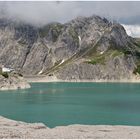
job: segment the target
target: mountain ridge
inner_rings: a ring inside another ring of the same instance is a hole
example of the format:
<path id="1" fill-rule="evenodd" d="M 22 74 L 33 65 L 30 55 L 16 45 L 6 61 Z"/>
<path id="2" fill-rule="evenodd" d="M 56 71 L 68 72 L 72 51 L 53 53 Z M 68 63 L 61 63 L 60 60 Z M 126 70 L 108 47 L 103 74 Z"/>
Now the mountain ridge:
<path id="1" fill-rule="evenodd" d="M 36 74 L 53 75 L 63 80 L 80 79 L 123 79 L 121 78 L 131 79 L 132 76 L 139 73 L 140 50 L 139 46 L 139 42 L 126 34 L 125 28 L 118 23 L 113 23 L 104 18 L 97 16 L 93 16 L 89 17 L 79 17 L 68 22 L 64 24 L 58 23 L 57 22 L 51 23 L 39 28 L 28 24 L 11 22 L 10 20 L 7 21 L 0 19 L 0 63 L 8 67 L 11 67 L 25 75 L 38 75 Z"/>

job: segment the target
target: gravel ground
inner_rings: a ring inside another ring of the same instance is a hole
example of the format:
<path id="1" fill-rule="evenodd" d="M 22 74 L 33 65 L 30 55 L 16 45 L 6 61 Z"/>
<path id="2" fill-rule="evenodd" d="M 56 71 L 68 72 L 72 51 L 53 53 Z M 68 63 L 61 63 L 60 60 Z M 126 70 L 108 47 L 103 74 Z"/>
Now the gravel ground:
<path id="1" fill-rule="evenodd" d="M 101 138 L 99 139 L 105 138 L 103 139 L 116 138 L 121 138 L 125 139 L 140 138 L 140 126 L 121 126 L 101 125 L 77 125 L 62 126 L 56 127 L 51 129 L 41 123 L 28 123 L 16 121 L 11 120 L 0 116 L 0 138 L 39 138 L 44 138 L 49 139 L 54 138 L 67 139 L 71 138 L 71 139 L 75 138 L 86 139 L 90 138 L 92 139 Z"/>

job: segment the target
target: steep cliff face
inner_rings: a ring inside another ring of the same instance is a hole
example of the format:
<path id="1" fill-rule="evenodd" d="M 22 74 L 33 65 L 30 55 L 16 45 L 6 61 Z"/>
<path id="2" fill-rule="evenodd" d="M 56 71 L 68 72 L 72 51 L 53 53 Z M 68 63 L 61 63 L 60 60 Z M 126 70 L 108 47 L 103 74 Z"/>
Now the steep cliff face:
<path id="1" fill-rule="evenodd" d="M 140 54 L 140 50 L 138 42 L 132 38 L 127 35 L 124 29 L 120 24 L 116 23 L 110 23 L 107 19 L 96 16 L 90 17 L 79 17 L 65 24 L 56 23 L 52 23 L 40 28 L 34 27 L 30 25 L 15 22 L 10 20 L 4 19 L 0 19 L 0 63 L 4 64 L 5 66 L 10 67 L 25 74 L 33 75 L 36 74 L 45 74 L 47 75 L 52 74 L 56 76 L 61 79 L 119 79 L 123 78 L 130 79 L 133 73 L 138 73 L 139 68 Z"/>

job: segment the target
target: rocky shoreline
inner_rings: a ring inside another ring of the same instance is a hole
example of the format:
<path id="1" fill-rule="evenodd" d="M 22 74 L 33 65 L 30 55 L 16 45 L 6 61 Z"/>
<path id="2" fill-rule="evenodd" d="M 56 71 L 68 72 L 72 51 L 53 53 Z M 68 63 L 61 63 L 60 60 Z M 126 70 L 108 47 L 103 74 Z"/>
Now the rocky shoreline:
<path id="1" fill-rule="evenodd" d="M 73 138 L 82 139 L 92 139 L 101 138 L 105 139 L 114 138 L 121 139 L 136 138 L 140 138 L 140 126 L 129 126 L 113 125 L 115 126 L 109 125 L 78 125 L 78 124 L 66 126 L 60 126 L 50 129 L 52 128 L 49 128 L 42 123 L 28 123 L 17 121 L 11 120 L 0 116 L 0 138 L 34 138 L 42 138 L 51 139 L 53 138 L 58 139 L 56 138 L 65 139 Z"/>
<path id="2" fill-rule="evenodd" d="M 21 76 L 17 74 L 10 73 L 8 74 L 7 75 L 7 76 L 0 75 L 0 90 L 12 90 L 23 89 L 30 88 L 30 84 Z"/>
<path id="3" fill-rule="evenodd" d="M 126 79 L 116 80 L 118 79 L 114 80 L 116 79 L 112 80 L 102 79 L 97 80 L 99 79 L 93 80 L 95 79 L 91 80 L 88 80 L 84 79 L 86 80 L 81 79 L 67 80 L 58 79 L 57 77 L 53 76 L 51 77 L 47 76 L 43 75 L 45 76 L 30 76 L 32 77 L 25 76 L 24 78 L 30 83 L 39 83 L 37 82 L 42 83 L 40 82 L 44 83 L 47 82 L 45 83 L 52 82 L 95 82 L 99 83 L 103 82 L 114 83 L 140 83 L 140 77 L 138 76 L 134 76 L 130 79 Z"/>

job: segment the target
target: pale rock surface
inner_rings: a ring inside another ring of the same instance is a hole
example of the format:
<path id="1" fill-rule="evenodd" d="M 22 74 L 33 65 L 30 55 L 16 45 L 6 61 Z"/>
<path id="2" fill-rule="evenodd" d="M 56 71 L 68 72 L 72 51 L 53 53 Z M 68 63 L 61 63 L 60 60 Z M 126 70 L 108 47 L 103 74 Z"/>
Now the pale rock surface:
<path id="1" fill-rule="evenodd" d="M 5 76 L 0 75 L 0 90 L 10 90 L 23 89 L 30 88 L 30 84 L 28 83 L 27 82 L 24 78 L 16 74 L 9 74 L 9 77 L 7 78 L 3 77 Z"/>
<path id="2" fill-rule="evenodd" d="M 65 139 L 115 139 L 133 139 L 140 138 L 140 126 L 124 126 L 118 125 L 114 126 L 110 125 L 78 125 L 78 124 L 66 126 L 59 126 L 51 129 L 41 123 L 28 123 L 17 121 L 10 120 L 5 118 L 1 116 L 0 119 L 0 136 L 1 140 L 3 138 L 9 139 L 7 138 L 13 139 L 11 138 L 21 139 L 19 138 L 26 139 L 35 139 L 33 138 L 40 139 Z"/>

